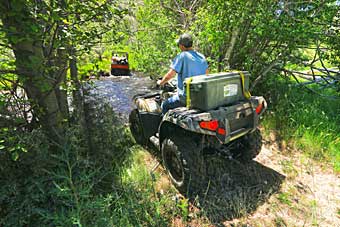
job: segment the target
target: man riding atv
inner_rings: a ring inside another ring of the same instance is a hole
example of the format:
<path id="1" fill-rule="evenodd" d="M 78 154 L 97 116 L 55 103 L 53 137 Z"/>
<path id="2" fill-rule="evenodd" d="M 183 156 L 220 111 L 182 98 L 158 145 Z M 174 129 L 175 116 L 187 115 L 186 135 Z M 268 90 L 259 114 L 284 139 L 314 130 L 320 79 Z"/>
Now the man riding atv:
<path id="1" fill-rule="evenodd" d="M 185 106 L 186 95 L 183 86 L 185 79 L 191 77 L 199 75 L 208 74 L 208 65 L 204 55 L 194 50 L 192 46 L 193 42 L 192 35 L 185 33 L 178 38 L 177 43 L 178 47 L 181 49 L 181 53 L 176 56 L 173 61 L 168 72 L 164 76 L 162 80 L 157 81 L 158 85 L 162 86 L 165 84 L 177 74 L 178 74 L 177 81 L 177 94 L 169 98 L 163 102 L 161 106 L 163 115 L 170 109 L 177 108 L 175 107 Z"/>
<path id="2" fill-rule="evenodd" d="M 180 191 L 190 195 L 202 190 L 206 185 L 209 166 L 206 160 L 207 155 L 216 154 L 237 159 L 246 162 L 251 160 L 257 156 L 261 149 L 262 139 L 258 126 L 260 117 L 266 109 L 266 100 L 260 96 L 251 96 L 249 92 L 249 72 L 243 71 L 236 71 L 224 72 L 206 75 L 208 67 L 205 58 L 200 54 L 192 50 L 192 37 L 184 33 L 177 42 L 182 51 L 175 59 L 169 71 L 158 84 L 163 85 L 178 72 L 177 92 L 173 89 L 169 91 L 166 85 L 162 90 L 146 94 L 141 94 L 134 97 L 135 109 L 131 111 L 129 116 L 130 130 L 137 143 L 149 148 L 152 146 L 156 148 L 171 181 Z M 170 96 L 175 92 L 175 96 Z"/>

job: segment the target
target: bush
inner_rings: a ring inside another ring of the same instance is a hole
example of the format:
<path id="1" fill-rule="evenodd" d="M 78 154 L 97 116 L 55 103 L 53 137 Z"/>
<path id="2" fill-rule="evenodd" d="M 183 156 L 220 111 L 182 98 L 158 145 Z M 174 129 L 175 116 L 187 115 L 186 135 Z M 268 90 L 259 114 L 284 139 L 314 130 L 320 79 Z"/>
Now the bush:
<path id="1" fill-rule="evenodd" d="M 50 140 L 39 130 L 31 132 L 23 132 L 12 139 L 13 144 L 20 139 L 20 146 L 28 152 L 20 153 L 17 159 L 13 161 L 11 152 L 2 152 L 0 156 L 1 167 L 0 182 L 1 186 L 0 191 L 0 226 L 108 226 L 112 221 L 110 219 L 115 199 L 112 195 L 120 188 L 119 174 L 122 168 L 127 162 L 132 141 L 124 126 L 118 126 L 113 113 L 104 108 L 106 112 L 99 113 L 101 121 L 91 126 L 93 150 L 89 150 L 86 144 L 86 140 L 76 125 L 66 130 L 65 144 L 55 144 Z M 8 130 L 3 136 L 11 137 L 12 131 Z"/>
<path id="2" fill-rule="evenodd" d="M 290 144 L 303 151 L 311 157 L 317 160 L 328 161 L 334 164 L 335 170 L 340 171 L 340 141 L 338 137 L 340 133 L 340 99 L 335 99 L 329 98 L 312 93 L 305 89 L 303 89 L 295 83 L 278 79 L 271 81 L 267 81 L 266 89 L 261 89 L 266 91 L 266 99 L 270 102 L 268 111 L 264 119 L 265 128 L 277 130 L 280 139 L 290 141 Z M 323 90 L 323 94 L 332 94 L 331 91 Z"/>

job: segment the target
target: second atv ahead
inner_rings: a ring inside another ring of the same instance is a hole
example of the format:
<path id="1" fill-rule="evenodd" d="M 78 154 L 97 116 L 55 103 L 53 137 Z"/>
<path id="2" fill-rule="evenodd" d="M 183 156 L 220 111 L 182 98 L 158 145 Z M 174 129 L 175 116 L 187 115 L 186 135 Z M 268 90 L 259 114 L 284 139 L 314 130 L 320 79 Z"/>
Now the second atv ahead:
<path id="1" fill-rule="evenodd" d="M 124 52 L 114 52 L 112 53 L 111 64 L 111 75 L 116 76 L 130 76 L 130 71 L 128 59 L 128 53 Z"/>
<path id="2" fill-rule="evenodd" d="M 170 110 L 162 117 L 160 105 L 162 101 L 170 96 L 175 90 L 168 87 L 167 91 L 162 91 L 136 96 L 134 100 L 136 107 L 130 114 L 129 119 L 131 132 L 137 143 L 148 146 L 153 144 L 159 152 L 164 166 L 173 184 L 182 192 L 190 194 L 203 190 L 206 182 L 207 166 L 205 155 L 217 153 L 238 159 L 245 162 L 252 160 L 261 151 L 262 139 L 260 132 L 257 128 L 260 117 L 266 109 L 267 104 L 264 97 L 250 96 L 249 89 L 249 72 L 225 72 L 227 73 L 212 74 L 192 77 L 186 80 L 185 87 L 187 96 L 186 107 L 180 107 Z"/>

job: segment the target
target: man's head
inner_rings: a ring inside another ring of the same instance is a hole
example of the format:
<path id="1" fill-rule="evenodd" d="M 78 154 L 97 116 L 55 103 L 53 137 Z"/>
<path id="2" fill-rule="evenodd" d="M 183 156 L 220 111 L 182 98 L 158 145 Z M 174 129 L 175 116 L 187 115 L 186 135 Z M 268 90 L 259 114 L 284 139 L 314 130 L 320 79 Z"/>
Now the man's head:
<path id="1" fill-rule="evenodd" d="M 176 41 L 178 45 L 182 45 L 186 48 L 191 48 L 193 44 L 193 39 L 191 35 L 187 33 L 185 33 L 181 35 L 177 41 Z"/>

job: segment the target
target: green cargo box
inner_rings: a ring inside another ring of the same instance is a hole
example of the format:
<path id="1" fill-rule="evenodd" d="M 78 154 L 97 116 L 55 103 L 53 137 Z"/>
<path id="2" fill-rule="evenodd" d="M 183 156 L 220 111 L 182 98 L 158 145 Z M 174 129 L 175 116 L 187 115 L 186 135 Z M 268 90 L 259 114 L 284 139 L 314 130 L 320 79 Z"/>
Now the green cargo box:
<path id="1" fill-rule="evenodd" d="M 245 71 L 241 72 L 225 72 L 221 73 L 204 75 L 196 76 L 192 77 L 192 81 L 189 83 L 190 95 L 189 93 L 190 103 L 190 108 L 195 108 L 203 110 L 209 110 L 214 109 L 220 106 L 230 105 L 239 101 L 245 100 L 242 84 L 241 73 L 244 75 L 244 87 L 245 91 L 249 91 L 249 80 L 250 74 Z M 188 93 L 188 85 L 185 81 L 184 86 L 185 91 Z"/>

